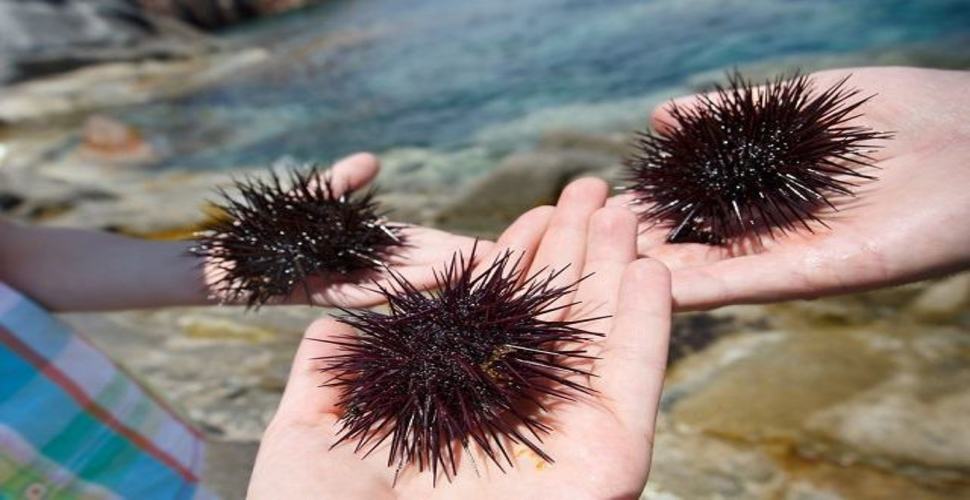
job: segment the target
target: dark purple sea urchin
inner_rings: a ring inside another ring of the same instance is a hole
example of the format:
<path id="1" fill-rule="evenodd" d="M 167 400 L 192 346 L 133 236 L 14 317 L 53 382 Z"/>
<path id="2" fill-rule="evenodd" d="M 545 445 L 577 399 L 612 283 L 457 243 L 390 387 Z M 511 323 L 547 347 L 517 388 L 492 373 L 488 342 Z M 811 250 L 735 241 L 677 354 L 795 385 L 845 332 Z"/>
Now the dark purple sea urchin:
<path id="1" fill-rule="evenodd" d="M 759 89 L 736 72 L 729 75 L 729 86 L 717 87 L 713 97 L 702 96 L 699 103 L 690 107 L 673 106 L 671 113 L 674 121 L 662 135 L 647 131 L 637 135 L 636 152 L 628 161 L 629 189 L 642 209 L 642 220 L 669 227 L 668 241 L 723 244 L 741 236 L 792 231 L 798 224 L 811 231 L 810 220 L 824 225 L 817 212 L 825 205 L 834 209 L 833 197 L 852 194 L 857 182 L 874 178 L 860 171 L 874 163 L 869 155 L 879 140 L 888 139 L 891 135 L 848 122 L 859 116 L 858 108 L 870 98 L 859 98 L 860 91 L 846 86 L 847 77 L 821 91 L 816 90 L 812 78 L 797 73 L 788 79 L 781 77 Z"/>
<path id="2" fill-rule="evenodd" d="M 238 194 L 219 189 L 222 200 L 217 206 L 226 214 L 198 236 L 197 244 L 189 251 L 205 258 L 219 270 L 220 276 L 214 285 L 223 301 L 244 302 L 251 308 L 261 306 L 271 300 L 290 296 L 298 286 L 306 286 L 306 279 L 315 276 L 349 275 L 362 271 L 376 271 L 382 268 L 387 258 L 404 243 L 399 226 L 386 222 L 371 192 L 355 196 L 350 193 L 335 195 L 331 179 L 314 167 L 304 169 L 290 168 L 285 179 L 273 171 L 266 180 L 248 177 L 234 183 Z"/>
<path id="3" fill-rule="evenodd" d="M 503 461 L 513 467 L 509 444 L 520 443 L 548 462 L 553 460 L 537 445 L 552 428 L 543 419 L 552 400 L 575 400 L 574 395 L 594 393 L 582 380 L 593 374 L 576 366 L 577 362 L 591 359 L 581 345 L 597 334 L 576 327 L 595 318 L 576 321 L 541 320 L 541 315 L 565 307 L 555 301 L 574 292 L 577 283 L 559 286 L 552 282 L 561 271 L 526 277 L 510 253 L 505 253 L 481 273 L 473 273 L 471 258 L 456 255 L 445 269 L 437 274 L 437 290 L 424 295 L 398 275 L 390 288 L 378 287 L 389 303 L 389 312 L 349 311 L 339 320 L 359 330 L 359 334 L 321 341 L 339 345 L 339 353 L 324 358 L 324 371 L 332 376 L 326 384 L 342 389 L 339 405 L 343 410 L 338 444 L 355 440 L 356 451 L 369 454 L 389 440 L 388 467 L 414 465 L 420 470 L 430 469 L 435 479 L 440 468 L 449 480 L 457 473 L 461 449 L 471 458 L 469 446 L 473 443 L 503 471 Z"/>

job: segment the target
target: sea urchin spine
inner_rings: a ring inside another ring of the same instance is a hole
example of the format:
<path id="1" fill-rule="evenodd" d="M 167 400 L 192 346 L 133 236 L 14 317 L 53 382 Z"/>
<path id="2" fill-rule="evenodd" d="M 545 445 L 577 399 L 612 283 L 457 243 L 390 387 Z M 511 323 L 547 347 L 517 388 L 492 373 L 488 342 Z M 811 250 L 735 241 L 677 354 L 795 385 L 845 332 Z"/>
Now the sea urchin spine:
<path id="1" fill-rule="evenodd" d="M 816 212 L 825 206 L 835 209 L 833 196 L 852 195 L 858 181 L 874 179 L 861 171 L 875 162 L 869 154 L 891 135 L 849 122 L 859 117 L 858 109 L 871 98 L 859 98 L 860 90 L 846 87 L 847 77 L 818 92 L 812 78 L 796 73 L 791 79 L 779 78 L 758 88 L 735 72 L 730 75 L 727 88 L 718 86 L 713 96 L 701 96 L 698 104 L 688 107 L 673 105 L 670 112 L 674 121 L 663 134 L 641 132 L 636 139 L 636 153 L 628 161 L 629 187 L 637 204 L 642 205 L 641 220 L 669 227 L 668 241 L 722 244 L 744 235 L 793 231 L 797 224 L 812 232 L 811 221 L 825 225 Z"/>
<path id="2" fill-rule="evenodd" d="M 503 254 L 482 272 L 473 272 L 474 249 L 469 260 L 457 254 L 443 271 L 436 273 L 438 289 L 424 295 L 398 275 L 391 286 L 378 288 L 388 301 L 390 311 L 346 311 L 341 321 L 357 329 L 360 334 L 321 340 L 340 346 L 337 354 L 323 357 L 323 371 L 332 376 L 326 384 L 342 389 L 339 405 L 343 409 L 338 444 L 355 440 L 356 451 L 368 455 L 389 440 L 388 467 L 417 465 L 419 471 L 429 469 L 436 481 L 439 467 L 450 480 L 457 473 L 460 454 L 454 449 L 459 445 L 474 463 L 469 446 L 473 443 L 504 472 L 503 461 L 513 467 L 509 446 L 515 442 L 525 446 L 550 463 L 553 459 L 537 445 L 552 428 L 544 419 L 551 400 L 574 400 L 577 395 L 595 392 L 583 382 L 593 374 L 576 366 L 580 361 L 592 359 L 581 346 L 597 334 L 578 328 L 579 324 L 597 319 L 565 321 L 541 319 L 543 314 L 566 307 L 555 303 L 574 292 L 577 284 L 557 285 L 553 282 L 562 271 L 526 277 L 510 253 Z"/>
<path id="3" fill-rule="evenodd" d="M 218 279 L 213 285 L 223 302 L 244 302 L 250 308 L 261 306 L 271 300 L 289 297 L 298 286 L 303 286 L 310 300 L 307 278 L 318 276 L 330 278 L 383 269 L 386 260 L 404 243 L 400 226 L 386 222 L 371 192 L 355 196 L 350 193 L 336 194 L 330 177 L 315 167 L 304 169 L 290 168 L 285 180 L 273 170 L 266 179 L 248 178 L 235 182 L 236 195 L 221 189 L 222 202 L 216 205 L 225 213 L 210 229 L 199 234 L 196 244 L 190 251 L 218 269 Z"/>

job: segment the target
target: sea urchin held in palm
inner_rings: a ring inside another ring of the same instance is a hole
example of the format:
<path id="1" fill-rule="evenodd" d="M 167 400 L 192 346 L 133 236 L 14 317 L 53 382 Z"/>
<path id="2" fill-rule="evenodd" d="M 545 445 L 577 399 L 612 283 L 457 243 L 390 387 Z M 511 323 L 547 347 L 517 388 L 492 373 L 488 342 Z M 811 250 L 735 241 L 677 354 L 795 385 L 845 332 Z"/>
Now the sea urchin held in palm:
<path id="1" fill-rule="evenodd" d="M 553 460 L 537 445 L 552 428 L 544 418 L 555 400 L 573 401 L 577 395 L 595 392 L 583 382 L 593 374 L 575 365 L 591 358 L 582 345 L 598 334 L 580 329 L 578 325 L 598 318 L 573 321 L 543 319 L 543 314 L 569 307 L 556 302 L 576 290 L 577 282 L 558 286 L 554 281 L 562 271 L 526 277 L 508 252 L 498 258 L 484 271 L 473 273 L 474 249 L 469 260 L 457 254 L 443 271 L 436 273 L 438 289 L 424 295 L 398 275 L 390 288 L 378 287 L 389 303 L 389 312 L 349 311 L 339 320 L 357 329 L 360 334 L 322 340 L 339 346 L 338 353 L 323 358 L 323 371 L 332 376 L 326 384 L 342 389 L 339 405 L 344 411 L 339 425 L 340 439 L 334 446 L 346 441 L 356 441 L 355 451 L 368 455 L 387 442 L 389 467 L 417 466 L 419 471 L 429 469 L 435 479 L 440 468 L 449 480 L 457 473 L 462 449 L 473 463 L 472 443 L 504 472 L 503 461 L 513 467 L 510 445 L 518 442 L 549 463 Z"/>
<path id="2" fill-rule="evenodd" d="M 219 189 L 223 201 L 218 206 L 226 214 L 207 231 L 200 233 L 191 253 L 203 257 L 218 270 L 217 282 L 213 284 L 220 298 L 228 303 L 245 302 L 249 308 L 261 306 L 271 300 L 290 296 L 298 286 L 303 286 L 309 302 L 310 294 L 306 279 L 316 276 L 345 276 L 361 271 L 378 271 L 393 252 L 404 244 L 400 226 L 386 222 L 371 192 L 356 196 L 350 193 L 336 194 L 331 178 L 314 167 L 304 169 L 290 168 L 284 179 L 273 170 L 267 179 L 248 178 L 235 182 L 236 194 Z"/>
<path id="3" fill-rule="evenodd" d="M 793 231 L 797 224 L 812 232 L 811 222 L 824 224 L 817 212 L 825 206 L 835 209 L 835 196 L 851 196 L 858 182 L 874 178 L 861 170 L 874 164 L 870 153 L 891 136 L 851 122 L 861 114 L 857 111 L 870 97 L 859 98 L 860 91 L 846 86 L 847 77 L 823 90 L 816 90 L 812 77 L 796 74 L 789 79 L 780 78 L 759 88 L 738 73 L 730 74 L 727 88 L 718 86 L 712 96 L 701 96 L 698 104 L 689 107 L 673 106 L 670 111 L 673 121 L 661 135 L 646 131 L 637 135 L 636 152 L 628 161 L 629 188 L 637 204 L 642 205 L 641 220 L 669 227 L 668 241 L 725 244 L 737 237 Z"/>

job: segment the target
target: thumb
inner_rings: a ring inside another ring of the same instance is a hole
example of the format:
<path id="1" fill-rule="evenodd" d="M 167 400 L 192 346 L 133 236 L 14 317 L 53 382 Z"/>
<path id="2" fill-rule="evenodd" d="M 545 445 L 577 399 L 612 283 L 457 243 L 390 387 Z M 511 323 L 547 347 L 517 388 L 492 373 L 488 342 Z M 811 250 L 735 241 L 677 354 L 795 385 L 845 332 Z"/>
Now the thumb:
<path id="1" fill-rule="evenodd" d="M 324 371 L 326 357 L 336 355 L 341 351 L 341 347 L 327 341 L 338 341 L 342 338 L 352 338 L 356 335 L 352 328 L 332 318 L 323 318 L 315 321 L 306 330 L 294 359 L 289 378 L 275 419 L 296 420 L 310 424 L 316 424 L 324 415 L 336 413 L 338 409 L 336 405 L 340 396 L 340 389 L 322 385 L 330 378 Z"/>
<path id="2" fill-rule="evenodd" d="M 380 162 L 375 155 L 368 153 L 357 153 L 339 160 L 332 166 L 326 174 L 330 179 L 334 194 L 338 196 L 344 193 L 357 190 L 365 186 L 375 178 L 380 169 Z"/>
<path id="3" fill-rule="evenodd" d="M 650 126 L 652 130 L 659 134 L 664 135 L 668 134 L 678 127 L 678 123 L 673 114 L 674 109 L 688 109 L 697 105 L 699 100 L 697 95 L 690 95 L 676 98 L 661 105 L 655 108 L 651 114 L 650 119 Z"/>

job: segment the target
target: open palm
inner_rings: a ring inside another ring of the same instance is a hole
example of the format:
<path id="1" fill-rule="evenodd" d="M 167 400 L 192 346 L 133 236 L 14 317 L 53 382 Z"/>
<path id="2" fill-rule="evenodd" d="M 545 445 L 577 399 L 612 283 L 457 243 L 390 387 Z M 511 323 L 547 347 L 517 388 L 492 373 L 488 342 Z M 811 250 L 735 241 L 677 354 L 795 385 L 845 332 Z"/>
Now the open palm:
<path id="1" fill-rule="evenodd" d="M 434 285 L 433 267 L 449 258 L 457 251 L 468 253 L 475 243 L 475 239 L 415 225 L 397 224 L 403 227 L 400 233 L 405 245 L 391 256 L 386 263 L 390 271 L 405 277 L 419 289 L 425 289 Z M 282 302 L 289 303 L 310 303 L 321 306 L 362 307 L 374 305 L 381 301 L 381 295 L 367 288 L 360 286 L 361 282 L 369 282 L 375 278 L 374 273 L 365 273 L 358 276 L 312 276 L 306 280 L 305 286 L 299 286 Z M 339 160 L 324 175 L 329 177 L 334 196 L 365 188 L 378 174 L 380 167 L 378 159 L 369 153 L 358 153 Z M 218 284 L 225 271 L 219 268 L 223 263 L 209 262 L 206 266 L 206 281 L 216 297 L 223 295 Z M 490 242 L 478 242 L 478 248 L 487 250 L 492 247 Z M 387 278 L 377 277 L 380 284 L 387 284 Z"/>
<path id="2" fill-rule="evenodd" d="M 829 228 L 817 227 L 811 232 L 801 229 L 753 245 L 724 248 L 698 244 L 668 244 L 664 240 L 668 229 L 643 225 L 638 242 L 639 253 L 662 260 L 672 271 L 675 306 L 680 309 L 710 308 L 733 303 L 767 302 L 835 294 L 901 283 L 955 271 L 970 264 L 970 164 L 970 100 L 965 96 L 970 84 L 970 73 L 906 68 L 865 68 L 821 72 L 813 75 L 819 88 L 825 88 L 850 73 L 849 84 L 877 96 L 864 105 L 858 123 L 879 130 L 893 132 L 896 137 L 875 154 L 878 180 L 863 184 L 854 199 L 842 200 L 838 211 L 822 215 Z M 668 106 L 655 111 L 652 125 L 661 132 L 671 120 Z M 621 195 L 610 202 L 623 205 L 630 199 Z M 695 96 L 677 100 L 678 105 L 690 105 Z"/>
<path id="3" fill-rule="evenodd" d="M 523 254 L 522 264 L 532 270 L 569 268 L 557 278 L 564 285 L 592 272 L 567 303 L 578 301 L 578 305 L 552 313 L 568 320 L 613 315 L 585 327 L 607 335 L 589 348 L 599 358 L 592 370 L 599 376 L 588 381 L 599 394 L 574 402 L 557 404 L 549 416 L 554 430 L 544 438 L 543 450 L 556 460 L 549 464 L 524 447 L 510 447 L 516 466 L 503 474 L 483 456 L 474 456 L 474 464 L 464 459 L 451 483 L 440 477 L 434 486 L 429 472 L 406 466 L 395 479 L 395 470 L 386 465 L 386 448 L 363 460 L 348 444 L 329 449 L 336 439 L 338 389 L 321 386 L 320 357 L 334 353 L 335 345 L 304 341 L 296 357 L 292 374 L 277 414 L 264 435 L 249 491 L 250 498 L 528 498 L 637 498 L 645 484 L 650 463 L 652 437 L 666 359 L 670 317 L 669 274 L 657 261 L 635 259 L 636 217 L 623 208 L 602 208 L 608 192 L 604 182 L 585 178 L 567 186 L 557 207 L 540 207 L 525 214 L 508 229 L 481 262 L 486 264 L 506 249 Z M 348 327 L 333 320 L 320 320 L 310 327 L 306 337 L 319 339 L 348 334 Z"/>

